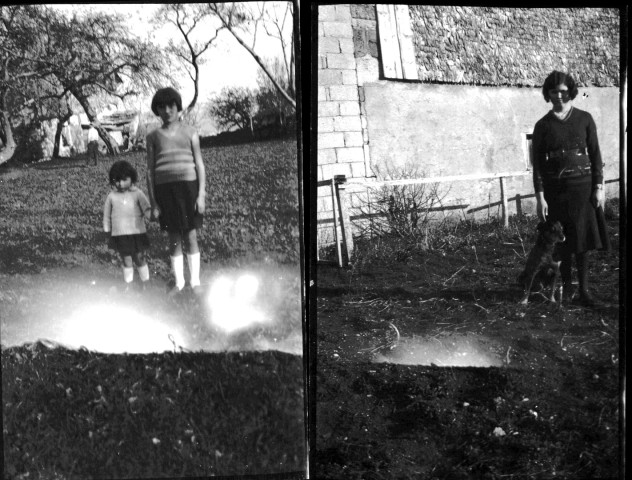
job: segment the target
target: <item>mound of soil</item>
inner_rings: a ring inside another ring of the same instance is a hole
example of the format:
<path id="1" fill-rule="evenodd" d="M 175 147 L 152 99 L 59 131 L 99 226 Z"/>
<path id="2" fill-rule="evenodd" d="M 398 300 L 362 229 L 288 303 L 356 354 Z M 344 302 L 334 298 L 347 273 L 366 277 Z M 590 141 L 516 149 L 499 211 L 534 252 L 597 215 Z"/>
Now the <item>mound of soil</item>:
<path id="1" fill-rule="evenodd" d="M 304 470 L 302 368 L 302 357 L 273 351 L 266 352 L 182 353 L 113 355 L 54 347 L 46 343 L 36 343 L 2 350 L 4 479 L 23 479 L 148 478 L 252 474 L 257 473 L 300 472 Z"/>

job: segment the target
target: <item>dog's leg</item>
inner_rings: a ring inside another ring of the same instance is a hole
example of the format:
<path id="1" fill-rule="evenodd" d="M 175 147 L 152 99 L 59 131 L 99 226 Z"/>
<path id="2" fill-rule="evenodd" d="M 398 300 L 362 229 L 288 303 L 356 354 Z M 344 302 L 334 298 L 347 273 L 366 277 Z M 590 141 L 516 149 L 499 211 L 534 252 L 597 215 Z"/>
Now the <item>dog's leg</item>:
<path id="1" fill-rule="evenodd" d="M 529 278 L 528 283 L 525 283 L 526 286 L 525 291 L 525 295 L 521 301 L 520 303 L 524 305 L 528 304 L 528 300 L 531 292 L 533 282 L 537 273 L 537 269 L 536 272 L 529 276 Z"/>
<path id="2" fill-rule="evenodd" d="M 559 267 L 561 262 L 557 261 L 559 262 L 553 262 L 555 263 L 555 267 L 551 296 L 550 300 L 554 303 L 555 303 L 555 292 L 557 288 L 558 282 L 559 284 L 560 271 Z M 563 287 L 564 286 L 560 286 L 559 295 L 559 303 L 562 304 Z"/>
<path id="3" fill-rule="evenodd" d="M 557 277 L 555 275 L 552 285 L 551 293 L 549 299 L 552 303 L 557 303 L 555 298 L 555 294 L 557 287 L 557 282 L 558 284 Z"/>

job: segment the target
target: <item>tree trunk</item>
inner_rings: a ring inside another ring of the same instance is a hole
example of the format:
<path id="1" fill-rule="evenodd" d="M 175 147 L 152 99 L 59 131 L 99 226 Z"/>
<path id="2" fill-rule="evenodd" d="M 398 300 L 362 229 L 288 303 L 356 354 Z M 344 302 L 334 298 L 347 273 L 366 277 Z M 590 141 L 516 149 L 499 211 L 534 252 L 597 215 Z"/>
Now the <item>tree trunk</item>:
<path id="1" fill-rule="evenodd" d="M 97 116 L 88 99 L 80 90 L 73 86 L 68 89 L 81 105 L 90 121 L 98 132 L 100 137 L 104 142 L 109 153 L 115 155 L 119 155 L 119 149 L 114 139 L 109 134 L 100 124 L 97 118 Z"/>
<path id="2" fill-rule="evenodd" d="M 59 158 L 60 142 L 63 129 L 64 125 L 71 117 L 73 113 L 69 112 L 58 120 L 54 141 L 54 145 L 52 157 L 55 158 Z"/>
<path id="3" fill-rule="evenodd" d="M 5 102 L 6 90 L 0 98 L 0 130 L 2 137 L 2 141 L 3 145 L 0 149 L 0 164 L 1 164 L 11 159 L 16 148 L 16 145 L 9 116 L 5 108 L 6 103 Z"/>
<path id="4" fill-rule="evenodd" d="M 0 126 L 4 132 L 5 138 L 3 141 L 4 145 L 2 149 L 0 149 L 0 164 L 1 164 L 11 159 L 14 153 L 16 148 L 16 144 L 13 135 L 12 129 L 9 118 L 7 112 L 2 111 L 0 115 Z"/>
<path id="5" fill-rule="evenodd" d="M 194 69 L 195 75 L 193 79 L 194 89 L 194 94 L 193 98 L 190 103 L 186 108 L 183 113 L 183 117 L 187 118 L 192 111 L 195 106 L 197 102 L 199 91 L 199 68 L 196 57 L 193 62 Z"/>

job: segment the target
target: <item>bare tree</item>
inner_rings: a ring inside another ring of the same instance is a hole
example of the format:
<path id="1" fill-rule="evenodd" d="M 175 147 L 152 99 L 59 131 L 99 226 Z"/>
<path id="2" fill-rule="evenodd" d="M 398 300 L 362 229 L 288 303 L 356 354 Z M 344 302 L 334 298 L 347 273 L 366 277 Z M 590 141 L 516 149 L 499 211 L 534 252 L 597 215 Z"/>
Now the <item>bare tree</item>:
<path id="1" fill-rule="evenodd" d="M 183 42 L 177 43 L 170 39 L 168 49 L 169 53 L 175 56 L 185 67 L 186 71 L 194 85 L 194 97 L 183 113 L 185 117 L 192 111 L 196 104 L 199 94 L 199 85 L 200 75 L 199 68 L 203 63 L 202 55 L 212 46 L 223 26 L 215 30 L 214 34 L 203 41 L 194 41 L 194 31 L 208 15 L 208 11 L 198 4 L 163 4 L 156 13 L 154 22 L 170 23 L 175 26 L 183 37 Z"/>
<path id="2" fill-rule="evenodd" d="M 33 48 L 37 26 L 35 21 L 31 18 L 37 11 L 36 7 L 27 5 L 13 5 L 0 7 L 0 139 L 3 144 L 3 149 L 0 153 L 0 164 L 12 157 L 16 147 L 11 118 L 14 107 L 21 101 L 12 99 L 11 93 L 23 91 L 27 82 L 46 73 L 31 68 L 28 61 L 28 55 L 23 54 Z"/>
<path id="3" fill-rule="evenodd" d="M 291 24 L 293 20 L 293 11 L 291 2 L 285 2 L 284 7 L 266 2 L 259 2 L 259 8 L 262 16 L 266 21 L 263 22 L 263 26 L 268 36 L 278 40 L 282 49 L 282 54 L 281 58 L 283 62 L 284 68 L 285 81 L 282 87 L 287 90 L 290 95 L 295 99 L 294 90 L 295 86 L 294 75 L 295 66 L 294 47 L 294 35 L 290 36 L 289 41 L 284 34 L 287 24 Z M 267 63 L 276 66 L 270 71 L 278 82 L 282 75 L 282 71 L 275 63 L 280 61 L 278 56 L 273 61 Z"/>
<path id="4" fill-rule="evenodd" d="M 109 151 L 114 153 L 114 143 L 106 130 L 98 125 L 97 115 L 91 99 L 99 92 L 122 99 L 157 86 L 166 76 L 163 71 L 164 58 L 160 49 L 147 42 L 142 42 L 135 38 L 124 25 L 122 16 L 100 13 L 89 13 L 81 17 L 74 15 L 68 18 L 44 6 L 35 5 L 31 6 L 2 7 L 2 31 L 3 36 L 2 47 L 2 80 L 0 84 L 0 105 L 5 133 L 11 130 L 10 116 L 23 111 L 25 101 L 34 110 L 45 101 L 56 98 L 59 103 L 68 93 L 76 99 L 90 121 L 94 123 Z"/>
<path id="5" fill-rule="evenodd" d="M 258 27 L 266 21 L 270 21 L 273 17 L 266 18 L 265 11 L 265 7 L 260 7 L 257 16 L 253 15 L 252 11 L 247 10 L 243 4 L 233 3 L 207 3 L 209 11 L 219 18 L 223 25 L 233 36 L 250 54 L 270 79 L 274 86 L 288 103 L 296 110 L 296 102 L 295 95 L 287 89 L 284 89 L 274 77 L 263 59 L 255 50 L 258 31 Z M 298 15 L 298 9 L 294 9 L 294 3 L 288 3 L 288 8 L 292 8 L 292 15 Z M 248 43 L 245 38 L 250 35 L 252 40 Z M 291 56 L 293 56 L 294 49 L 292 49 Z"/>

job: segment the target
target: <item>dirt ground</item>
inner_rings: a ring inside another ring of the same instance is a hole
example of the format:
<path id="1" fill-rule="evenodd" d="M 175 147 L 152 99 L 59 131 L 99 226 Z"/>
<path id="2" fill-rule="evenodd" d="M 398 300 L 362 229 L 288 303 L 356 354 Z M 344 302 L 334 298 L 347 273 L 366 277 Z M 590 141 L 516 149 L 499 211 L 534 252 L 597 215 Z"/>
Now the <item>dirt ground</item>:
<path id="1" fill-rule="evenodd" d="M 508 231 L 491 224 L 460 227 L 438 247 L 426 251 L 399 243 L 358 245 L 354 264 L 347 269 L 324 265 L 317 269 L 317 340 L 316 449 L 310 462 L 315 478 L 346 479 L 592 478 L 617 478 L 619 474 L 620 371 L 619 352 L 619 252 L 618 221 L 610 221 L 613 250 L 593 253 L 591 259 L 592 291 L 604 304 L 590 310 L 567 298 L 560 307 L 535 294 L 527 306 L 519 304 L 522 293 L 514 281 L 534 240 L 535 220 L 513 221 Z"/>

